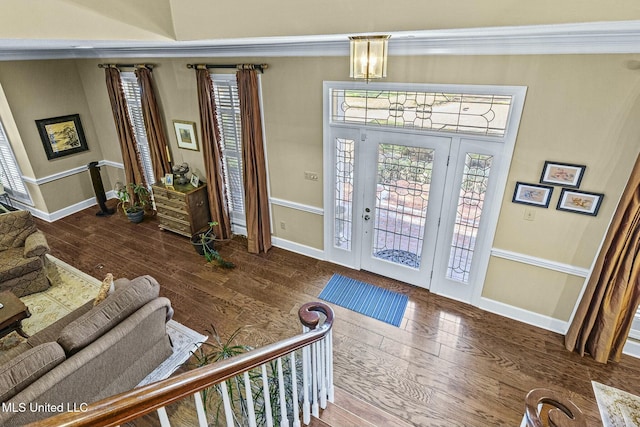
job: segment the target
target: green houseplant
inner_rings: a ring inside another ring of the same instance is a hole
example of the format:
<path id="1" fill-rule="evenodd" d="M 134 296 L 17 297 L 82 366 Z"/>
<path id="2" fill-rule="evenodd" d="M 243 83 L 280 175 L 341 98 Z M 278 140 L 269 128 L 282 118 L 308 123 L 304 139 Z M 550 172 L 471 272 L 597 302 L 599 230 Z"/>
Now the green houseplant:
<path id="1" fill-rule="evenodd" d="M 208 223 L 207 227 L 192 235 L 191 240 L 193 247 L 199 254 L 204 256 L 208 263 L 212 263 L 215 261 L 221 268 L 234 268 L 235 266 L 233 263 L 225 260 L 223 258 L 215 248 L 215 240 L 216 236 L 213 230 L 214 226 L 218 225 L 218 222 L 213 221 Z"/>
<path id="2" fill-rule="evenodd" d="M 118 205 L 120 206 L 131 222 L 138 223 L 143 220 L 145 207 L 150 203 L 150 194 L 148 188 L 142 184 L 130 183 L 126 185 L 118 183 L 115 189 L 117 197 L 119 201 Z"/>
<path id="3" fill-rule="evenodd" d="M 194 365 L 200 367 L 228 359 L 254 349 L 250 346 L 236 343 L 243 328 L 236 329 L 226 340 L 222 339 L 212 324 L 211 329 L 206 331 L 212 336 L 214 342 L 204 342 L 193 355 L 195 360 Z M 248 426 L 249 412 L 243 374 L 241 374 L 226 381 L 227 392 L 229 396 L 235 426 Z M 267 425 L 266 405 L 260 369 L 253 369 L 249 375 L 257 427 Z M 224 419 L 221 384 L 204 390 L 202 396 L 207 414 L 215 419 L 213 425 L 220 425 Z M 280 425 L 280 402 L 278 377 L 276 360 L 267 364 L 268 399 L 271 407 L 275 425 Z M 286 403 L 288 410 L 288 419 L 292 418 L 292 379 L 291 364 L 282 362 L 282 366 L 285 388 Z M 298 358 L 296 370 L 301 370 L 301 358 Z M 302 378 L 300 373 L 296 378 Z"/>

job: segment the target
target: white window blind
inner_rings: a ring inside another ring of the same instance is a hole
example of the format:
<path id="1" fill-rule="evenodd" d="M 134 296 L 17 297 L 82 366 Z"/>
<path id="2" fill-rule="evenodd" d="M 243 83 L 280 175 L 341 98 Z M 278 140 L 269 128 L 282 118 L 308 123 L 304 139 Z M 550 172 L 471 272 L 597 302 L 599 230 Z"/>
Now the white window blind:
<path id="1" fill-rule="evenodd" d="M 22 175 L 2 123 L 0 120 L 0 181 L 4 187 L 5 191 L 14 198 L 28 203 L 32 202 L 22 178 Z"/>
<path id="2" fill-rule="evenodd" d="M 211 74 L 213 83 L 217 117 L 222 148 L 224 169 L 232 223 L 237 225 L 246 226 L 244 202 L 241 125 L 240 110 L 237 85 L 235 74 Z"/>
<path id="3" fill-rule="evenodd" d="M 148 141 L 144 122 L 141 101 L 141 94 L 138 82 L 134 72 L 121 72 L 121 80 L 125 96 L 127 103 L 132 126 L 134 131 L 138 149 L 141 159 L 144 175 L 149 185 L 155 183 L 155 180 Z"/>

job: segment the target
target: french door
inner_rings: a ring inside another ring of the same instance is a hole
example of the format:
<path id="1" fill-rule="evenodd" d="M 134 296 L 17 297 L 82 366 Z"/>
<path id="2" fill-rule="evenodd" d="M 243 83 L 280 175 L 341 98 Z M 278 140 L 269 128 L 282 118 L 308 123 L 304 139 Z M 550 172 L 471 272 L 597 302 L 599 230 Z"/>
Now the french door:
<path id="1" fill-rule="evenodd" d="M 443 192 L 450 146 L 450 138 L 428 136 L 393 132 L 367 131 L 356 150 L 356 156 L 362 176 L 357 193 L 362 196 L 360 212 L 356 216 L 361 222 L 360 268 L 420 286 L 430 286 L 425 280 L 432 271 L 438 231 L 438 225 L 443 199 Z"/>
<path id="2" fill-rule="evenodd" d="M 429 289 L 434 293 L 478 305 L 488 265 L 500 207 L 505 191 L 508 171 L 527 88 L 509 87 L 423 85 L 324 82 L 324 220 L 325 234 L 324 251 L 327 260 L 353 268 L 366 270 Z"/>
<path id="3" fill-rule="evenodd" d="M 470 302 L 475 288 L 469 284 L 475 282 L 488 258 L 490 247 L 487 220 L 495 198 L 502 196 L 496 192 L 496 180 L 491 177 L 497 174 L 500 146 L 467 138 L 438 136 L 392 131 L 340 128 L 332 131 L 332 145 L 334 170 L 332 222 L 328 226 L 332 230 L 325 249 L 331 260 L 354 268 L 366 270 L 422 287 L 453 298 Z"/>

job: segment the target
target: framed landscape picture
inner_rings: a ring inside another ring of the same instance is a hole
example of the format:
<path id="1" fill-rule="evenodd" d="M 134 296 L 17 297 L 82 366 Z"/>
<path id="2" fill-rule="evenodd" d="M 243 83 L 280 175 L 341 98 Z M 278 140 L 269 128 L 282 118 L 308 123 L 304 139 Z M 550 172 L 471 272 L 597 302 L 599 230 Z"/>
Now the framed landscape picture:
<path id="1" fill-rule="evenodd" d="M 545 184 L 558 185 L 571 188 L 579 188 L 586 166 L 582 165 L 569 164 L 545 161 L 541 177 L 539 182 Z"/>
<path id="2" fill-rule="evenodd" d="M 512 202 L 542 207 L 547 208 L 550 202 L 550 199 L 553 191 L 553 187 L 534 184 L 530 184 L 519 182 L 517 182 L 515 188 L 512 200 Z"/>
<path id="3" fill-rule="evenodd" d="M 88 150 L 87 144 L 81 122 L 78 114 L 64 116 L 38 120 L 36 120 L 36 124 L 48 159 L 50 160 L 80 152 Z"/>
<path id="4" fill-rule="evenodd" d="M 567 211 L 577 213 L 594 216 L 596 216 L 602 201 L 604 194 L 587 192 L 568 189 L 564 188 L 561 192 L 557 206 L 557 210 Z"/>
<path id="5" fill-rule="evenodd" d="M 196 132 L 196 126 L 195 122 L 182 121 L 178 120 L 173 120 L 174 127 L 176 135 L 178 147 L 181 148 L 190 150 L 199 151 L 198 142 Z"/>

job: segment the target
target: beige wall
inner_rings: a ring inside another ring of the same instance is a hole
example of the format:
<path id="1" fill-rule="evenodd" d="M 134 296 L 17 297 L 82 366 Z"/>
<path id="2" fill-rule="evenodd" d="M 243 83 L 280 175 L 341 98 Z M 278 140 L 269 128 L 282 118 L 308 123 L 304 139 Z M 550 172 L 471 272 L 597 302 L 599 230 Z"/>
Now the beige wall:
<path id="1" fill-rule="evenodd" d="M 0 80 L 15 123 L 20 134 L 22 147 L 15 150 L 18 154 L 23 150 L 27 157 L 17 156 L 20 167 L 26 176 L 32 171 L 30 178 L 38 179 L 75 168 L 103 158 L 101 145 L 97 136 L 88 100 L 80 80 L 80 76 L 75 60 L 59 60 L 58 61 L 0 62 Z M 35 121 L 41 119 L 63 116 L 72 114 L 79 114 L 89 150 L 84 152 L 54 159 L 48 161 Z M 32 183 L 28 186 L 34 200 L 34 208 L 46 212 L 52 212 L 93 196 L 92 188 L 84 185 L 73 185 L 78 181 L 69 181 L 66 190 L 54 193 L 35 187 Z M 18 142 L 12 139 L 13 145 Z M 75 191 L 67 191 L 71 187 Z M 88 174 L 84 177 L 89 180 Z"/>
<path id="2" fill-rule="evenodd" d="M 467 56 L 391 57 L 387 81 L 400 82 L 501 85 L 525 85 L 528 91 L 494 243 L 496 248 L 584 268 L 591 264 L 640 147 L 640 73 L 627 67 L 628 61 L 639 59 L 637 55 L 564 55 L 524 56 Z M 185 66 L 188 62 L 268 62 L 270 67 L 262 77 L 263 101 L 271 197 L 314 207 L 323 207 L 322 180 L 322 83 L 326 80 L 347 80 L 348 68 L 346 57 L 305 58 L 154 59 L 154 76 L 163 109 L 174 162 L 186 161 L 197 170 L 204 170 L 200 152 L 177 149 L 171 121 L 175 119 L 195 121 L 200 132 L 194 73 Z M 121 161 L 112 118 L 104 84 L 104 72 L 97 67 L 97 60 L 0 63 L 0 78 L 37 178 L 96 160 Z M 491 258 L 483 297 L 567 321 L 584 279 L 515 262 Z M 605 193 L 604 201 L 597 218 L 554 210 L 560 190 L 555 190 L 549 209 L 535 208 L 535 221 L 524 221 L 524 205 L 510 203 L 515 181 L 537 182 L 545 159 L 588 165 L 581 189 Z M 48 162 L 34 124 L 34 119 L 80 112 L 92 152 Z M 274 236 L 322 250 L 323 228 L 321 216 L 289 208 L 273 206 Z M 43 185 L 41 189 L 48 209 L 58 209 L 87 197 L 86 183 L 68 178 L 79 194 L 69 194 L 64 183 Z M 304 171 L 319 172 L 321 179 L 317 182 L 304 180 Z M 104 173 L 113 181 L 120 172 L 108 169 Z M 286 229 L 279 228 L 284 220 Z"/>

